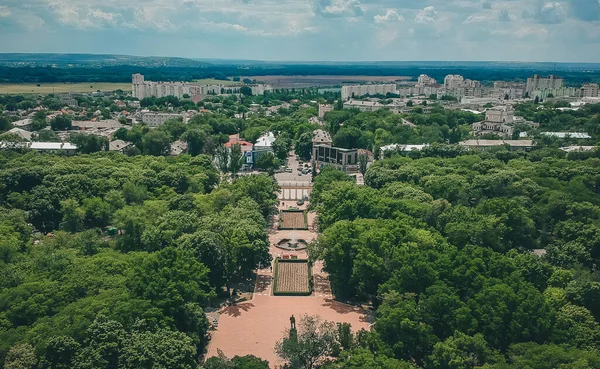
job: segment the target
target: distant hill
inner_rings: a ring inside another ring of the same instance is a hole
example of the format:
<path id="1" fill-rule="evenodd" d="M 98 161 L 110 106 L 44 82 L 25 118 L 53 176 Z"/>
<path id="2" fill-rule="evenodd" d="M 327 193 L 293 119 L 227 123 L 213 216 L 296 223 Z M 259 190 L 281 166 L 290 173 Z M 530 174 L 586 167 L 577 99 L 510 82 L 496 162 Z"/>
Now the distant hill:
<path id="1" fill-rule="evenodd" d="M 274 61 L 211 59 L 194 59 L 171 57 L 145 57 L 121 55 L 85 54 L 52 54 L 0 53 L 0 83 L 30 83 L 111 82 L 130 83 L 132 73 L 143 73 L 148 80 L 159 81 L 189 81 L 206 78 L 226 79 L 233 76 L 244 77 L 277 75 L 292 76 L 298 75 L 303 76 L 333 75 L 338 76 L 408 76 L 415 80 L 421 73 L 426 74 L 441 82 L 447 74 L 457 74 L 489 84 L 496 80 L 523 81 L 535 73 L 546 75 L 554 73 L 564 78 L 568 86 L 578 86 L 582 83 L 600 82 L 600 64 L 582 63 L 520 62 L 458 61 L 376 61 L 372 62 Z"/>
<path id="2" fill-rule="evenodd" d="M 198 60 L 174 57 L 145 57 L 121 55 L 101 54 L 67 54 L 45 53 L 0 53 L 0 65 L 9 66 L 22 66 L 26 65 L 35 66 L 56 66 L 63 67 L 67 66 L 90 67 L 116 66 L 121 65 L 152 67 L 205 67 L 210 65 L 210 63 Z"/>

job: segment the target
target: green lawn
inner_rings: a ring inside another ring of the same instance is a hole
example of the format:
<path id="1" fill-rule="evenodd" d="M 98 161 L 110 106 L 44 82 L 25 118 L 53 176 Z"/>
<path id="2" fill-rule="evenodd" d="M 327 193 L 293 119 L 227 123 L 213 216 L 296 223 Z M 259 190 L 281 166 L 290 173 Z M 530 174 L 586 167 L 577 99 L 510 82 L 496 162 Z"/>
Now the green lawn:
<path id="1" fill-rule="evenodd" d="M 241 84 L 241 82 L 234 82 L 230 80 L 224 81 L 226 80 L 219 80 L 211 78 L 208 78 L 204 79 L 194 80 L 193 82 L 198 84 L 205 85 L 216 85 L 220 84 L 222 85 L 229 86 L 239 84 Z"/>
<path id="2" fill-rule="evenodd" d="M 131 91 L 131 83 L 115 83 L 99 82 L 97 83 L 40 83 L 39 87 L 35 84 L 0 84 L 0 94 L 22 94 L 35 93 L 39 94 L 62 93 L 74 92 L 74 93 L 102 91 L 113 91 L 119 89 L 126 91 Z"/>

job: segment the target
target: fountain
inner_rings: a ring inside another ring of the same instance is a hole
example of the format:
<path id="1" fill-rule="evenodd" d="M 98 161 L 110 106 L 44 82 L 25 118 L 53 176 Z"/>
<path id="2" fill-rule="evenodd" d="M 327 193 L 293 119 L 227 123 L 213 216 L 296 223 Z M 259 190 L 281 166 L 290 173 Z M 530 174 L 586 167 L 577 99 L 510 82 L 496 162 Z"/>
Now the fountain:
<path id="1" fill-rule="evenodd" d="M 281 239 L 276 245 L 277 247 L 288 251 L 292 251 L 303 250 L 307 248 L 307 244 L 305 240 L 301 239 Z"/>

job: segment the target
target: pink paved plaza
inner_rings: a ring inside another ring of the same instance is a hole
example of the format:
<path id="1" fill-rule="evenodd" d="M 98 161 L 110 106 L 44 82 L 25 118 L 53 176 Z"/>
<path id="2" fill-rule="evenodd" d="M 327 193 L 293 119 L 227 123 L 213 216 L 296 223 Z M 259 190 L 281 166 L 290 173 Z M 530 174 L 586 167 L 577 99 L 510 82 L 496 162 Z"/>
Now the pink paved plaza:
<path id="1" fill-rule="evenodd" d="M 273 368 L 283 364 L 277 360 L 274 350 L 275 343 L 283 336 L 285 328 L 289 328 L 291 314 L 298 318 L 305 314 L 312 315 L 319 315 L 322 319 L 337 322 L 346 322 L 351 324 L 354 331 L 368 328 L 370 324 L 369 314 L 360 308 L 338 302 L 333 300 L 326 273 L 322 272 L 322 262 L 317 262 L 313 267 L 314 289 L 312 296 L 273 296 L 271 288 L 272 282 L 272 274 L 270 268 L 259 270 L 254 293 L 251 300 L 223 308 L 218 319 L 218 328 L 212 332 L 212 337 L 206 358 L 217 355 L 217 350 L 221 350 L 228 357 L 251 354 L 269 361 Z M 317 234 L 313 231 L 282 231 L 272 230 L 270 237 L 271 246 L 270 251 L 274 258 L 281 254 L 294 254 L 301 258 L 307 258 L 306 251 L 287 252 L 273 246 L 282 239 L 303 239 L 309 242 L 316 238 Z M 309 227 L 315 222 L 315 214 L 309 213 L 308 219 Z M 293 203 L 288 202 L 281 208 L 286 208 Z"/>

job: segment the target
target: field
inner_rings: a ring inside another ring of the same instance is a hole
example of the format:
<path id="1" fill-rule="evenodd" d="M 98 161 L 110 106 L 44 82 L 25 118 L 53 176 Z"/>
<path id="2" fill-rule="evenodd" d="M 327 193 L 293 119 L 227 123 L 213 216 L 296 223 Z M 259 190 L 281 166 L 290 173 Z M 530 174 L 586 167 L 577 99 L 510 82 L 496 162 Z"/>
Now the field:
<path id="1" fill-rule="evenodd" d="M 273 290 L 274 294 L 310 294 L 309 277 L 309 268 L 307 260 L 278 260 L 276 267 L 275 285 Z"/>
<path id="2" fill-rule="evenodd" d="M 344 84 L 353 84 L 369 82 L 390 82 L 403 81 L 411 78 L 412 77 L 400 76 L 368 76 L 340 75 L 342 76 L 330 75 L 302 76 L 301 75 L 293 76 L 274 75 L 272 76 L 254 76 L 249 78 L 255 79 L 259 82 L 263 82 L 271 85 L 276 88 L 289 88 L 293 87 L 297 88 L 319 86 L 338 86 Z"/>
<path id="3" fill-rule="evenodd" d="M 116 83 L 100 82 L 98 83 L 40 83 L 39 87 L 35 84 L 0 84 L 0 94 L 27 94 L 31 93 L 38 94 L 63 93 L 67 93 L 71 92 L 75 93 L 103 91 L 113 91 L 119 89 L 126 91 L 131 91 L 132 86 L 131 83 Z"/>
<path id="4" fill-rule="evenodd" d="M 307 225 L 305 220 L 305 216 L 304 212 L 300 211 L 281 211 L 280 218 L 280 229 L 307 229 Z"/>
<path id="5" fill-rule="evenodd" d="M 211 78 L 208 78 L 204 79 L 194 80 L 193 83 L 203 85 L 226 85 L 224 86 L 238 85 L 242 83 L 243 82 L 236 82 L 229 80 L 220 80 Z"/>

